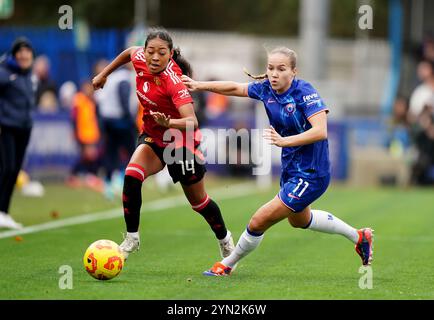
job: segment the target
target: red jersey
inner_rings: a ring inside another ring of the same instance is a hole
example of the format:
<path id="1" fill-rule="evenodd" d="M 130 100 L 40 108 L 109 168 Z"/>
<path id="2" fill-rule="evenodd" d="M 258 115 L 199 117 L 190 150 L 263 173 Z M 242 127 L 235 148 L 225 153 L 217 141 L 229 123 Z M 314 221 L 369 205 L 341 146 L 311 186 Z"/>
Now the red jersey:
<path id="1" fill-rule="evenodd" d="M 153 139 L 156 144 L 161 147 L 165 147 L 170 141 L 163 141 L 163 135 L 168 128 L 159 125 L 155 121 L 149 111 L 164 113 L 174 119 L 182 118 L 177 108 L 189 103 L 193 103 L 193 100 L 187 88 L 180 79 L 182 72 L 180 68 L 173 59 L 170 59 L 168 64 L 165 70 L 158 74 L 153 74 L 149 72 L 145 58 L 144 48 L 141 47 L 134 52 L 131 60 L 136 72 L 136 93 L 140 102 L 143 107 L 143 125 L 142 130 Z M 194 133 L 195 139 L 194 145 L 197 145 L 200 132 L 197 128 Z M 176 146 L 186 145 L 185 138 L 185 131 L 183 131 L 183 143 L 177 141 Z"/>

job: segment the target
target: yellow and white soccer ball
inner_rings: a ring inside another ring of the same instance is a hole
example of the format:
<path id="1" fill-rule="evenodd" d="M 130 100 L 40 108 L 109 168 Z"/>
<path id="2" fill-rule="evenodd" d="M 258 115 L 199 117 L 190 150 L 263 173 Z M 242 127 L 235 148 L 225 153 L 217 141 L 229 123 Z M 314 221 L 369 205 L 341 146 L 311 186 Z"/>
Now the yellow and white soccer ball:
<path id="1" fill-rule="evenodd" d="M 87 249 L 84 255 L 83 260 L 84 266 L 87 272 L 93 277 L 99 280 L 109 280 L 117 276 L 122 270 L 125 260 L 120 248 L 116 243 L 110 240 L 98 240 L 91 244 Z"/>

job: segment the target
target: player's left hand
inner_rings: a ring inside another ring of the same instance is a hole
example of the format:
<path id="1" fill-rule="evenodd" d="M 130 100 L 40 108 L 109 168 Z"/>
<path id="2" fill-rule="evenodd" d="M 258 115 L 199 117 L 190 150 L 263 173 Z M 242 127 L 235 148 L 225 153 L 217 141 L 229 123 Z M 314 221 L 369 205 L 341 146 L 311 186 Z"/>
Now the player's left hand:
<path id="1" fill-rule="evenodd" d="M 274 128 L 271 125 L 269 129 L 264 129 L 264 133 L 263 134 L 264 139 L 267 140 L 270 144 L 275 145 L 279 147 L 283 147 L 284 145 L 284 138 L 281 137 L 279 133 L 278 134 Z"/>
<path id="2" fill-rule="evenodd" d="M 182 74 L 181 79 L 183 83 L 187 88 L 190 92 L 193 92 L 197 90 L 197 81 L 196 81 L 189 77 L 185 75 L 183 75 Z"/>
<path id="3" fill-rule="evenodd" d="M 155 122 L 161 126 L 169 128 L 170 122 L 170 115 L 168 116 L 163 113 L 150 111 L 150 113 L 153 117 Z"/>

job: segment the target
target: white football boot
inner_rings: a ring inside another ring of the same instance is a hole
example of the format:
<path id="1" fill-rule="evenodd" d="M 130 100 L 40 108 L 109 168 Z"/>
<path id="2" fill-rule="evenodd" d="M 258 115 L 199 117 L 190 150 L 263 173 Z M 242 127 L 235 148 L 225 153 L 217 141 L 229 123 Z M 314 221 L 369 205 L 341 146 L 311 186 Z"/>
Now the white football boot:
<path id="1" fill-rule="evenodd" d="M 21 223 L 17 223 L 10 215 L 3 212 L 0 212 L 0 228 L 6 228 L 18 230 L 23 228 L 23 226 Z"/>
<path id="2" fill-rule="evenodd" d="M 127 233 L 128 234 L 124 237 L 124 241 L 120 244 L 120 248 L 126 261 L 129 255 L 129 254 L 139 250 L 140 245 L 140 241 L 139 237 L 134 237 L 131 235 Z"/>
<path id="3" fill-rule="evenodd" d="M 235 248 L 235 247 L 231 232 L 228 230 L 227 229 L 227 234 L 225 238 L 220 240 L 218 240 L 221 257 L 224 258 L 228 257 Z"/>

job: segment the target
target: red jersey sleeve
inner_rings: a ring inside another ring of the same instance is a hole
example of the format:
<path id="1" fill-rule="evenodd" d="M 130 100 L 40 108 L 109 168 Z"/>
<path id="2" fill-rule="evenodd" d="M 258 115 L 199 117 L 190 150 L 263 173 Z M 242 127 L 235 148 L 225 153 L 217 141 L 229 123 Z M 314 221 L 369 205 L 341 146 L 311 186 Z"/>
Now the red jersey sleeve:
<path id="1" fill-rule="evenodd" d="M 179 80 L 180 81 L 175 83 L 171 81 L 167 82 L 169 83 L 168 92 L 173 103 L 176 107 L 177 108 L 181 107 L 181 106 L 189 103 L 193 103 L 193 100 L 186 86 Z"/>
<path id="2" fill-rule="evenodd" d="M 143 69 L 143 65 L 146 65 L 146 62 L 143 48 L 141 47 L 137 47 L 131 54 L 131 62 L 133 65 L 133 66 L 137 73 Z"/>
<path id="3" fill-rule="evenodd" d="M 164 74 L 166 77 L 167 91 L 169 94 L 171 100 L 176 107 L 177 108 L 181 107 L 181 106 L 189 103 L 193 103 L 193 100 L 187 88 L 183 83 L 180 78 L 181 78 L 182 72 L 176 62 L 171 59 L 169 62 Z"/>

